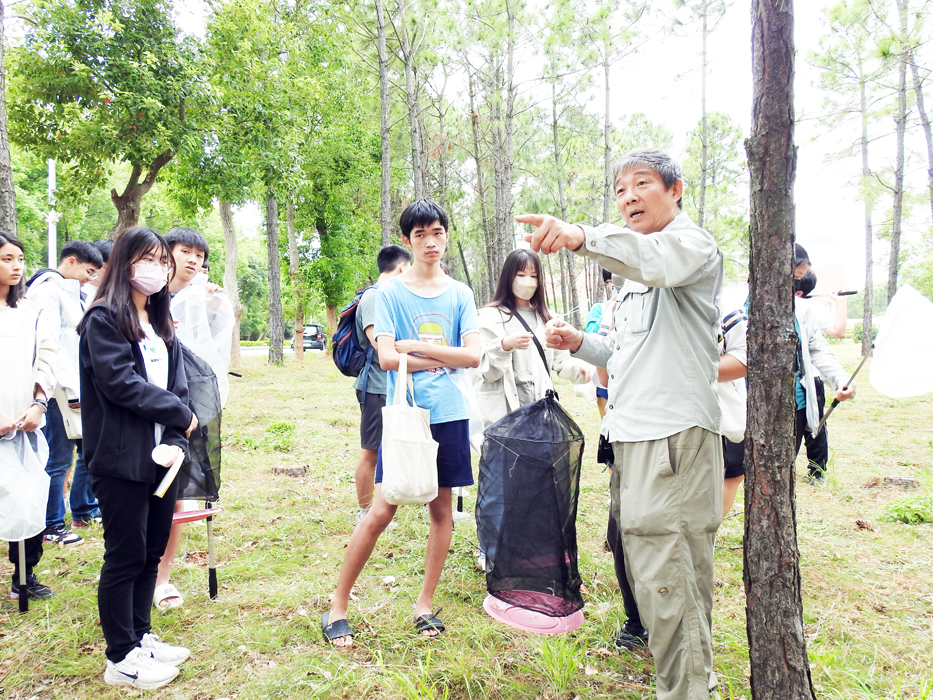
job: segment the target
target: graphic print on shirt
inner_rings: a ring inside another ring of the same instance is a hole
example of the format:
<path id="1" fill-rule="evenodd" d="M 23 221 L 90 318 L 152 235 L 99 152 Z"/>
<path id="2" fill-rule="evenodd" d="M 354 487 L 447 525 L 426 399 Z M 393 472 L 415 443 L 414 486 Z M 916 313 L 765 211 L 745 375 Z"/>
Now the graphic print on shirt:
<path id="1" fill-rule="evenodd" d="M 452 328 L 452 324 L 449 319 L 439 314 L 424 314 L 413 319 L 413 324 L 417 329 L 417 335 L 419 340 L 433 345 L 444 346 L 450 345 L 444 331 L 445 328 Z M 426 371 L 431 374 L 441 374 L 444 372 L 443 368 L 435 368 Z M 429 318 L 434 320 L 423 320 Z"/>

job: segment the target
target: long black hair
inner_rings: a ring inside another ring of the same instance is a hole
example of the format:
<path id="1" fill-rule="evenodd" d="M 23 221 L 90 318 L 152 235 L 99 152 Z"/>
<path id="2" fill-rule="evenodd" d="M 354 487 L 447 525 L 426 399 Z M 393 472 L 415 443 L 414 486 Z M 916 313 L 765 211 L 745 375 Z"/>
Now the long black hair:
<path id="1" fill-rule="evenodd" d="M 512 290 L 512 284 L 519 271 L 523 271 L 529 263 L 533 264 L 537 277 L 538 285 L 534 294 L 529 301 L 539 317 L 545 322 L 551 319 L 552 315 L 547 307 L 544 288 L 544 276 L 540 260 L 537 254 L 529 249 L 516 249 L 509 254 L 503 264 L 493 299 L 486 306 L 498 307 L 509 311 L 512 316 L 516 313 L 517 300 Z"/>
<path id="2" fill-rule="evenodd" d="M 109 255 L 107 271 L 91 307 L 102 305 L 108 308 L 120 332 L 130 341 L 141 342 L 145 337 L 131 293 L 132 265 L 148 254 L 153 248 L 157 249 L 156 257 L 172 269 L 167 277 L 171 279 L 174 269 L 174 261 L 171 250 L 163 237 L 151 228 L 140 226 L 135 226 L 125 230 L 119 234 Z M 171 297 L 167 284 L 162 290 L 148 297 L 146 305 L 150 323 L 155 331 L 168 345 L 174 340 L 174 326 L 170 312 Z M 79 325 L 79 333 L 83 332 L 87 314 Z"/>
<path id="3" fill-rule="evenodd" d="M 15 285 L 10 285 L 7 294 L 7 305 L 12 308 L 16 307 L 18 302 L 23 296 L 25 292 L 25 267 L 20 281 Z M 24 246 L 14 235 L 0 230 L 0 249 L 9 243 L 17 247 L 25 254 Z"/>

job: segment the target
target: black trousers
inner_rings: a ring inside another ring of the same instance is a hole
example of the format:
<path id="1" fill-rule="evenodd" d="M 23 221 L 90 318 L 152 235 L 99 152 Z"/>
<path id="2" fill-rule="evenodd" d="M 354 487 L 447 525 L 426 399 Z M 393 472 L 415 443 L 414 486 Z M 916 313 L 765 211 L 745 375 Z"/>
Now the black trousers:
<path id="1" fill-rule="evenodd" d="M 101 626 L 107 644 L 106 657 L 115 663 L 121 661 L 151 629 L 150 616 L 158 565 L 168 542 L 176 500 L 177 478 L 162 498 L 153 495 L 157 483 L 139 482 L 110 477 L 93 476 L 93 485 L 103 517 L 105 549 L 98 590 L 98 603 Z"/>
<path id="2" fill-rule="evenodd" d="M 39 534 L 25 540 L 25 555 L 26 577 L 30 576 L 33 572 L 33 568 L 39 563 L 43 552 L 42 544 L 44 535 L 41 531 Z M 19 583 L 20 566 L 18 542 L 9 542 L 9 561 L 14 564 L 14 569 L 13 582 Z"/>
<path id="3" fill-rule="evenodd" d="M 610 487 L 612 501 L 610 506 L 606 537 L 607 543 L 613 555 L 615 573 L 623 600 L 623 607 L 626 615 L 629 628 L 643 628 L 634 594 L 628 579 L 625 568 L 625 558 L 621 533 L 615 515 L 620 505 L 615 502 L 615 495 L 619 489 Z M 615 469 L 610 479 L 614 480 L 618 478 Z"/>
<path id="4" fill-rule="evenodd" d="M 827 424 L 815 435 L 806 430 L 806 408 L 797 410 L 795 430 L 796 445 L 795 454 L 799 453 L 801 442 L 805 443 L 808 462 L 808 472 L 811 477 L 820 477 L 825 473 L 829 454 L 828 445 Z M 818 414 L 821 420 L 824 414 L 825 396 L 824 386 L 820 377 L 816 377 L 815 383 L 818 405 Z"/>

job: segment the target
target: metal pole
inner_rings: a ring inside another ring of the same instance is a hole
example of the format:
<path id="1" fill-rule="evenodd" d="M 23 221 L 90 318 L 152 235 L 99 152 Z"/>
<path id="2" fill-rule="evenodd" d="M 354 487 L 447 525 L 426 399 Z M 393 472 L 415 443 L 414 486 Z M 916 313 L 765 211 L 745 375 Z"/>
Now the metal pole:
<path id="1" fill-rule="evenodd" d="M 846 389 L 854 380 L 856 376 L 862 368 L 867 360 L 871 355 L 874 348 L 873 344 L 862 360 L 847 382 L 841 389 Z M 823 416 L 814 435 L 818 435 L 822 429 L 830 415 L 840 402 L 836 399 L 833 399 L 832 403 Z"/>
<path id="2" fill-rule="evenodd" d="M 209 595 L 210 599 L 216 599 L 218 592 L 216 569 L 216 564 L 213 543 L 213 516 L 208 516 L 206 520 L 208 547 L 209 590 Z M 205 504 L 208 509 L 213 506 L 208 500 Z"/>
<path id="3" fill-rule="evenodd" d="M 25 540 L 18 541 L 19 567 L 19 611 L 23 613 L 27 612 L 29 605 L 27 585 L 25 544 Z"/>

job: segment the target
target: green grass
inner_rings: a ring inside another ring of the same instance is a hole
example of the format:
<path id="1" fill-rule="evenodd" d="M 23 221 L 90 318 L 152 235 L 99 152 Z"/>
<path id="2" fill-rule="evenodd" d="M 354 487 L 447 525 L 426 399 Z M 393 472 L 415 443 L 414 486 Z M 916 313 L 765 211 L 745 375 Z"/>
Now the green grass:
<path id="1" fill-rule="evenodd" d="M 563 402 L 588 436 L 578 520 L 580 568 L 586 587 L 585 625 L 570 635 L 546 637 L 522 633 L 495 622 L 482 611 L 485 581 L 475 567 L 475 526 L 470 522 L 457 525 L 436 599 L 449 633 L 431 642 L 412 634 L 413 603 L 420 585 L 427 525 L 419 507 L 400 508 L 399 529 L 383 535 L 356 586 L 349 616 L 359 635 L 357 649 L 345 653 L 322 644 L 319 615 L 327 608 L 356 510 L 353 473 L 358 453 L 358 408 L 348 379 L 339 374 L 328 357 L 309 352 L 300 365 L 289 358 L 283 368 L 268 368 L 263 357 L 245 357 L 244 377 L 231 379 L 231 395 L 224 416 L 224 509 L 215 526 L 221 595 L 213 602 L 207 598 L 205 527 L 199 523 L 188 526 L 173 579 L 185 597 L 184 607 L 154 617 L 154 631 L 168 641 L 192 647 L 193 655 L 179 679 L 150 697 L 202 700 L 284 698 L 491 698 L 496 699 L 653 698 L 652 663 L 648 653 L 616 653 L 609 643 L 622 614 L 610 556 L 603 548 L 608 477 L 595 463 L 597 411 L 561 386 Z M 825 487 L 808 486 L 804 456 L 797 463 L 798 518 L 806 632 L 814 682 L 820 698 L 933 700 L 933 525 L 891 522 L 887 508 L 900 498 L 928 498 L 933 484 L 933 397 L 895 401 L 878 396 L 867 383 L 868 367 L 863 370 L 856 401 L 840 406 L 829 421 L 832 457 Z M 84 546 L 47 549 L 37 573 L 57 594 L 48 602 L 34 602 L 28 615 L 19 615 L 14 601 L 0 600 L 0 699 L 69 698 L 101 700 L 140 695 L 103 685 L 103 641 L 97 621 L 95 588 L 103 549 L 100 528 L 91 528 Z M 714 661 L 725 697 L 750 698 L 742 578 L 743 517 L 740 502 L 721 528 L 717 546 Z M 872 477 L 910 476 L 920 481 L 920 490 L 864 486 Z M 272 476 L 275 465 L 308 465 L 305 477 Z M 858 348 L 852 344 L 833 347 L 846 367 L 856 366 Z M 0 566 L 6 578 L 12 568 L 4 561 Z"/>

